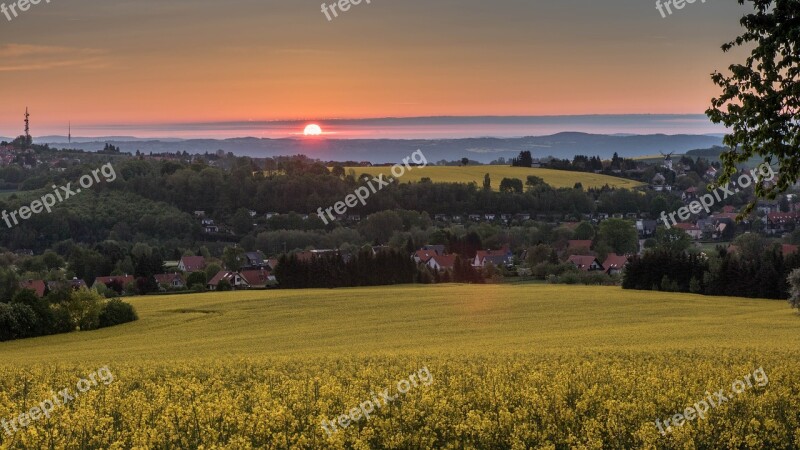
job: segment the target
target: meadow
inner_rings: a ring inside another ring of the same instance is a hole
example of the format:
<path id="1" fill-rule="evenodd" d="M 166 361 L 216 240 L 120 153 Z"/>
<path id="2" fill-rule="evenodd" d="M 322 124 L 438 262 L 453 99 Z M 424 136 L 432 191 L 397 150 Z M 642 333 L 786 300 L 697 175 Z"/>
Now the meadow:
<path id="1" fill-rule="evenodd" d="M 485 174 L 489 173 L 492 183 L 492 188 L 497 191 L 503 178 L 516 178 L 522 180 L 524 184 L 528 176 L 533 175 L 541 178 L 548 184 L 556 188 L 572 188 L 578 182 L 582 183 L 584 188 L 594 187 L 599 188 L 607 184 L 611 187 L 631 189 L 644 185 L 636 181 L 594 173 L 566 171 L 537 168 L 528 168 L 492 165 L 476 166 L 429 166 L 423 167 L 414 167 L 412 171 L 407 170 L 399 182 L 403 183 L 418 182 L 423 178 L 430 178 L 432 182 L 445 183 L 460 183 L 467 184 L 473 182 L 482 187 Z M 383 173 L 385 177 L 391 176 L 391 167 L 380 167 L 345 167 L 345 173 L 349 173 L 352 169 L 358 177 L 364 174 L 374 176 Z"/>
<path id="2" fill-rule="evenodd" d="M 77 380 L 107 365 L 115 382 L 94 387 L 71 403 L 9 436 L 0 429 L 0 449 L 201 448 L 511 449 L 702 448 L 797 448 L 800 442 L 800 370 L 798 332 L 800 319 L 785 302 L 632 291 L 611 287 L 532 285 L 435 285 L 331 290 L 255 291 L 132 298 L 141 320 L 109 329 L 0 344 L 0 419 L 10 420 L 63 388 L 74 388 Z M 670 417 L 720 389 L 730 390 L 732 383 L 762 366 L 770 381 L 766 386 L 753 388 L 710 411 L 705 419 L 691 421 L 662 436 L 653 421 Z M 329 436 L 320 425 L 323 419 L 333 420 L 387 389 L 399 398 L 371 416 Z M 399 395 L 396 382 L 427 366 L 434 382 Z"/>

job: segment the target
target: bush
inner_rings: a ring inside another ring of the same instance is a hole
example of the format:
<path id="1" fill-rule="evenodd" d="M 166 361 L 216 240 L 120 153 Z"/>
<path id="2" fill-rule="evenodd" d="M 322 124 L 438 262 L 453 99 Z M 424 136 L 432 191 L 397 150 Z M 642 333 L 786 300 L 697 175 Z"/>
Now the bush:
<path id="1" fill-rule="evenodd" d="M 119 299 L 112 299 L 107 302 L 99 316 L 98 327 L 103 328 L 138 320 L 138 316 L 133 306 Z"/>
<path id="2" fill-rule="evenodd" d="M 796 309 L 800 309 L 800 269 L 795 269 L 790 273 L 788 277 L 788 281 L 790 288 L 790 296 L 788 300 L 791 306 Z"/>
<path id="3" fill-rule="evenodd" d="M 224 280 L 220 280 L 217 286 L 217 291 L 225 292 L 226 291 L 231 291 L 234 289 L 233 288 L 228 280 L 222 279 Z"/>

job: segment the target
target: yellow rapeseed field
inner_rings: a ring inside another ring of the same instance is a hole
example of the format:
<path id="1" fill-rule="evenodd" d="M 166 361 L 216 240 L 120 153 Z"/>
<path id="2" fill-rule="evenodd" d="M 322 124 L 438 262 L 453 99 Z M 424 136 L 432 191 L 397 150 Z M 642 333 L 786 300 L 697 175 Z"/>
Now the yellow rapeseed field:
<path id="1" fill-rule="evenodd" d="M 618 288 L 538 285 L 441 285 L 353 289 L 214 293 L 130 299 L 139 311 L 140 321 L 109 329 L 0 344 L 0 418 L 7 422 L 66 388 L 76 391 L 76 381 L 107 365 L 115 381 L 93 387 L 68 404 L 8 435 L 0 427 L 0 449 L 262 449 L 516 449 L 715 448 L 792 449 L 800 444 L 800 370 L 798 333 L 800 318 L 783 302 L 660 293 L 624 291 Z M 709 411 L 705 419 L 689 421 L 662 437 L 654 420 L 667 418 L 730 384 L 762 366 L 770 381 L 763 387 L 754 387 Z M 398 398 L 330 436 L 321 427 L 322 420 L 333 420 L 386 390 Z M 434 381 L 399 395 L 397 382 L 427 366 Z"/>
<path id="2" fill-rule="evenodd" d="M 522 180 L 524 185 L 529 175 L 537 176 L 541 178 L 548 184 L 556 188 L 572 188 L 578 182 L 582 183 L 584 188 L 601 187 L 607 184 L 611 187 L 632 189 L 643 185 L 642 183 L 627 179 L 592 173 L 530 168 L 491 165 L 458 167 L 454 166 L 430 166 L 424 167 L 415 167 L 411 170 L 406 170 L 403 176 L 398 181 L 402 183 L 413 182 L 418 182 L 423 178 L 430 178 L 432 182 L 451 183 L 469 183 L 474 182 L 482 188 L 485 174 L 489 173 L 493 189 L 497 191 L 503 178 L 516 178 Z M 351 168 L 358 177 L 364 174 L 375 176 L 383 172 L 385 177 L 391 176 L 391 167 L 345 167 L 345 173 L 350 173 Z"/>

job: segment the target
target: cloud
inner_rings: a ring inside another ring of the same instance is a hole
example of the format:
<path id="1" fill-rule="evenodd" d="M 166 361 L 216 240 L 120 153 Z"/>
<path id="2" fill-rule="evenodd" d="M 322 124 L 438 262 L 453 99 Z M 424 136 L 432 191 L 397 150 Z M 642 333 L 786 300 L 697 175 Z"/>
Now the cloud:
<path id="1" fill-rule="evenodd" d="M 67 67 L 100 68 L 106 66 L 103 56 L 105 52 L 97 49 L 19 44 L 0 44 L 0 72 L 21 71 L 33 71 Z"/>

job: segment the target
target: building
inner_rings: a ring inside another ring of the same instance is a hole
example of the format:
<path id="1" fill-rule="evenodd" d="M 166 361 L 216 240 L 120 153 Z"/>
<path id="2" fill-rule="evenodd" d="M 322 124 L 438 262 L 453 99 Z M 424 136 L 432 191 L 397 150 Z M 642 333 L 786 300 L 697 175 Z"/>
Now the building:
<path id="1" fill-rule="evenodd" d="M 484 267 L 488 264 L 491 264 L 497 267 L 507 266 L 513 264 L 513 255 L 508 246 L 505 246 L 499 250 L 486 250 L 488 251 L 478 250 L 472 264 L 475 267 Z"/>
<path id="2" fill-rule="evenodd" d="M 692 239 L 697 240 L 702 239 L 703 230 L 695 224 L 689 223 L 675 223 L 674 228 L 680 229 L 687 233 Z"/>
<path id="3" fill-rule="evenodd" d="M 159 286 L 166 289 L 181 289 L 186 287 L 185 282 L 182 274 L 176 273 L 170 274 L 160 274 L 154 275 L 154 277 Z"/>
<path id="4" fill-rule="evenodd" d="M 609 253 L 605 261 L 602 265 L 606 273 L 610 275 L 615 275 L 621 273 L 624 269 L 629 260 L 628 256 L 623 255 L 619 255 L 615 253 Z"/>
<path id="5" fill-rule="evenodd" d="M 206 267 L 206 262 L 204 256 L 183 256 L 180 261 L 178 267 L 182 272 L 190 273 L 194 272 L 203 271 Z"/>
<path id="6" fill-rule="evenodd" d="M 34 292 L 37 297 L 41 298 L 45 296 L 48 290 L 46 282 L 43 280 L 28 280 L 20 282 L 20 288 L 23 290 L 29 290 Z"/>
<path id="7" fill-rule="evenodd" d="M 568 259 L 568 261 L 575 265 L 579 269 L 587 272 L 594 271 L 603 271 L 604 267 L 597 258 L 593 256 L 581 255 L 571 255 Z"/>
<path id="8" fill-rule="evenodd" d="M 258 270 L 242 270 L 240 273 L 247 285 L 251 288 L 258 289 L 262 289 L 267 287 L 276 285 L 277 283 L 276 277 L 272 275 L 268 270 L 260 269 Z"/>
<path id="9" fill-rule="evenodd" d="M 207 290 L 217 290 L 219 284 L 222 280 L 226 280 L 233 289 L 248 289 L 250 286 L 246 279 L 238 272 L 224 271 L 219 271 L 207 284 Z"/>
<path id="10" fill-rule="evenodd" d="M 427 264 L 431 269 L 439 271 L 447 270 L 451 270 L 454 268 L 455 262 L 457 255 L 436 255 L 428 260 Z"/>
<path id="11" fill-rule="evenodd" d="M 127 285 L 135 281 L 134 277 L 129 275 L 125 275 L 123 276 L 113 276 L 97 277 L 92 285 L 92 289 L 97 289 L 101 284 L 107 287 L 111 284 L 117 284 L 124 289 Z"/>

